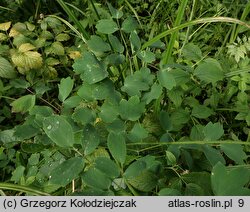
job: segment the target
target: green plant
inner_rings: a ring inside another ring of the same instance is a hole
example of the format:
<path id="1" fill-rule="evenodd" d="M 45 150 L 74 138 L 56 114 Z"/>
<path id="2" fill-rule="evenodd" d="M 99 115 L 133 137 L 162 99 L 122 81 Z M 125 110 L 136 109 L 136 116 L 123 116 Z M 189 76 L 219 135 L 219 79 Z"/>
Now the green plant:
<path id="1" fill-rule="evenodd" d="M 223 51 L 219 54 L 209 54 L 201 48 L 201 43 L 188 42 L 187 37 L 176 39 L 178 31 L 187 28 L 192 32 L 191 26 L 210 23 L 216 24 L 227 23 L 239 24 L 249 30 L 250 26 L 246 22 L 227 17 L 210 17 L 193 20 L 180 24 L 187 1 L 181 4 L 174 27 L 160 33 L 151 31 L 148 36 L 143 36 L 145 24 L 140 18 L 140 11 L 124 12 L 138 1 L 125 2 L 128 7 L 116 9 L 109 3 L 106 8 L 100 9 L 98 4 L 90 2 L 92 15 L 99 19 L 90 27 L 83 27 L 71 10 L 77 10 L 73 5 L 59 1 L 73 22 L 54 15 L 45 17 L 36 25 L 28 22 L 12 25 L 8 22 L 1 24 L 2 34 L 0 76 L 0 104 L 2 108 L 0 115 L 0 166 L 1 171 L 0 178 L 3 182 L 16 184 L 0 184 L 0 189 L 24 192 L 35 195 L 69 195 L 73 194 L 84 195 L 250 195 L 249 148 L 250 144 L 249 81 L 249 60 L 245 55 L 238 62 Z M 166 35 L 171 35 L 170 46 L 166 48 L 164 43 Z M 232 187 L 228 188 L 240 176 L 245 176 Z M 68 29 L 72 30 L 77 36 L 71 38 Z M 10 119 L 14 120 L 12 127 L 9 123 Z M 152 22 L 158 20 L 155 14 Z M 83 33 L 90 28 L 91 32 Z M 83 15 L 86 11 L 78 12 Z"/>

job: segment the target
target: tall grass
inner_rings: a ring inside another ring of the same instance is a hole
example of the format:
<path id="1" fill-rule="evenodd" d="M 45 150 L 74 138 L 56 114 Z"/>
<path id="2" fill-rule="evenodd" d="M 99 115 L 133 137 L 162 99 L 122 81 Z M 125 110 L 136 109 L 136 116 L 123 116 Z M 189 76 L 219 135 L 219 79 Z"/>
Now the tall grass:
<path id="1" fill-rule="evenodd" d="M 169 60 L 172 54 L 173 49 L 174 45 L 175 42 L 178 34 L 178 31 L 176 31 L 171 34 L 170 40 L 168 44 L 168 46 L 166 50 L 163 55 L 162 63 L 164 64 L 168 63 Z M 180 5 L 178 9 L 177 16 L 174 25 L 174 27 L 176 27 L 180 25 L 183 18 L 186 6 L 188 2 L 188 0 L 183 0 Z"/>
<path id="2" fill-rule="evenodd" d="M 231 23 L 240 25 L 250 29 L 250 24 L 247 23 L 238 19 L 226 17 L 209 17 L 207 18 L 202 18 L 187 22 L 178 26 L 176 26 L 168 30 L 166 30 L 156 36 L 143 44 L 142 49 L 144 49 L 155 43 L 157 41 L 165 37 L 166 36 L 179 31 L 180 30 L 194 25 L 206 23 L 213 23 L 218 22 L 227 23 Z"/>
<path id="3" fill-rule="evenodd" d="M 85 40 L 89 39 L 89 33 L 88 33 L 80 22 L 72 11 L 66 3 L 62 0 L 56 0 L 63 9 L 67 14 L 68 15 L 70 20 L 72 20 L 78 29 L 79 31 L 83 36 Z"/>

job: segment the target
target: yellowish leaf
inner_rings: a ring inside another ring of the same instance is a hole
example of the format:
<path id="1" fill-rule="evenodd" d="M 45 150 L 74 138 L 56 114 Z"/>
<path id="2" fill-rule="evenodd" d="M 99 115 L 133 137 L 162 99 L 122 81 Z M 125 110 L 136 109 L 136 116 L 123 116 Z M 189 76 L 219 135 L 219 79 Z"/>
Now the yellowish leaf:
<path id="1" fill-rule="evenodd" d="M 4 23 L 0 23 L 0 30 L 5 31 L 6 31 L 10 28 L 11 24 L 11 22 L 6 22 Z"/>
<path id="2" fill-rule="evenodd" d="M 71 59 L 76 59 L 81 57 L 81 53 L 78 51 L 70 51 L 69 50 L 68 55 Z"/>
<path id="3" fill-rule="evenodd" d="M 14 28 L 12 28 L 9 33 L 10 38 L 11 37 L 14 37 L 20 34 L 20 32 L 19 32 Z"/>
<path id="4" fill-rule="evenodd" d="M 36 47 L 29 43 L 23 43 L 25 44 L 21 44 L 18 50 L 21 52 L 24 52 L 22 53 L 32 50 L 34 50 Z"/>
<path id="5" fill-rule="evenodd" d="M 28 71 L 32 69 L 37 69 L 41 67 L 42 65 L 42 58 L 40 53 L 33 51 L 28 51 L 26 52 L 15 52 L 11 57 L 12 61 L 17 67 L 20 73 L 24 74 Z"/>
<path id="6" fill-rule="evenodd" d="M 2 33 L 0 33 L 0 41 L 4 41 L 8 39 L 7 38 L 6 34 Z"/>

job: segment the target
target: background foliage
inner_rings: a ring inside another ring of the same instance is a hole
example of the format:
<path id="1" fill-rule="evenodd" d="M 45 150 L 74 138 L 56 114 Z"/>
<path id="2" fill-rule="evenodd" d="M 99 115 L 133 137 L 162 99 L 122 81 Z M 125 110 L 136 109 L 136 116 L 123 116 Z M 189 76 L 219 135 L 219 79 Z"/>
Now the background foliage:
<path id="1" fill-rule="evenodd" d="M 250 47 L 249 19 L 250 3 L 246 1 L 195 1 L 172 1 L 164 0 L 143 2 L 139 0 L 129 1 L 45 1 L 18 0 L 14 1 L 2 1 L 0 7 L 0 171 L 0 194 L 5 195 L 20 195 L 24 193 L 34 195 L 217 195 L 250 195 L 250 167 L 249 163 L 250 141 L 250 96 L 250 61 L 249 57 Z"/>

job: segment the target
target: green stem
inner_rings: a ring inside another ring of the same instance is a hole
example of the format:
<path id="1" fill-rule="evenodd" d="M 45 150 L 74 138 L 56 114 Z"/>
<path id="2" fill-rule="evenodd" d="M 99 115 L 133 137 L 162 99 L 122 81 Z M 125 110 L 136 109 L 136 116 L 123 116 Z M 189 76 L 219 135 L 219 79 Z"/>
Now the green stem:
<path id="1" fill-rule="evenodd" d="M 30 187 L 18 185 L 7 183 L 0 183 L 0 189 L 7 190 L 19 191 L 22 192 L 27 193 L 38 196 L 50 196 L 50 194 L 38 190 Z"/>
<path id="2" fill-rule="evenodd" d="M 250 147 L 250 142 L 238 141 L 226 140 L 222 140 L 224 141 L 184 141 L 166 142 L 157 143 L 153 142 L 148 142 L 142 143 L 144 142 L 131 143 L 127 144 L 128 146 L 141 145 L 141 146 L 146 145 L 153 145 L 155 146 L 156 144 L 160 146 L 169 145 L 195 145 L 193 144 L 201 145 L 208 144 L 213 145 L 228 144 L 232 144 L 249 145 Z"/>

